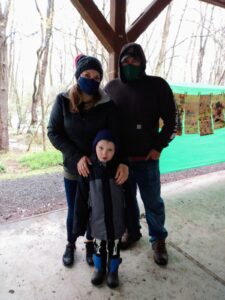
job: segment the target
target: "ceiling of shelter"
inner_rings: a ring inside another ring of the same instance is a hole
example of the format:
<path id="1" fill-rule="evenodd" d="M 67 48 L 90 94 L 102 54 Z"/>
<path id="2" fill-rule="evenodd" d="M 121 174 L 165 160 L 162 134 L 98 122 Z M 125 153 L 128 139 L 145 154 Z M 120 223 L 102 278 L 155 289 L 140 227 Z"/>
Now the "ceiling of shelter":
<path id="1" fill-rule="evenodd" d="M 149 0 L 149 4 L 128 28 L 126 28 L 126 14 L 127 0 L 110 0 L 110 21 L 109 23 L 97 6 L 94 0 L 71 0 L 71 1 L 77 10 L 92 30 L 102 44 L 109 53 L 109 77 L 114 78 L 118 71 L 118 56 L 123 45 L 128 42 L 134 42 L 158 16 L 173 0 Z M 220 7 L 225 8 L 225 0 L 199 0 L 199 1 Z"/>
<path id="2" fill-rule="evenodd" d="M 213 5 L 220 6 L 220 7 L 225 8 L 225 0 L 200 0 L 200 1 L 208 3 Z"/>

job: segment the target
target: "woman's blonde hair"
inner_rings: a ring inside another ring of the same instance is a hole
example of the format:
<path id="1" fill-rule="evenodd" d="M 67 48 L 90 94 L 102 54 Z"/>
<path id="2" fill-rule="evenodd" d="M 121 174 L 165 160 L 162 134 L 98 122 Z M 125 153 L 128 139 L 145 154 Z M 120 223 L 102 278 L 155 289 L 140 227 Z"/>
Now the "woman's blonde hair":
<path id="1" fill-rule="evenodd" d="M 68 93 L 70 102 L 70 111 L 75 113 L 78 112 L 79 112 L 79 106 L 82 102 L 82 93 L 78 85 L 75 84 L 70 88 Z M 93 95 L 93 105 L 100 100 L 101 96 L 99 92 L 99 90 L 97 93 Z"/>

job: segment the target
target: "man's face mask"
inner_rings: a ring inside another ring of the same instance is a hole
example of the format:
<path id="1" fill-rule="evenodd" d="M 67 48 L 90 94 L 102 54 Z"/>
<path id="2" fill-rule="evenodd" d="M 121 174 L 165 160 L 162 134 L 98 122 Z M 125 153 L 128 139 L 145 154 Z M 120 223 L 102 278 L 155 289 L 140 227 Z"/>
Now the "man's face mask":
<path id="1" fill-rule="evenodd" d="M 139 75 L 141 70 L 141 66 L 135 66 L 131 64 L 127 64 L 127 65 L 122 66 L 122 73 L 125 78 L 127 81 L 131 81 L 135 80 L 139 78 Z"/>

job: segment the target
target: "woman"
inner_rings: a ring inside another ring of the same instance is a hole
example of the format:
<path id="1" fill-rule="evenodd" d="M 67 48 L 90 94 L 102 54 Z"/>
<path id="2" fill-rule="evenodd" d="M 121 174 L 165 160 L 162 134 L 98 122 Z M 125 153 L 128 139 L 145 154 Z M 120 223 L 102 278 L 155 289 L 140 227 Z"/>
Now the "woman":
<path id="1" fill-rule="evenodd" d="M 74 262 L 74 254 L 76 238 L 73 233 L 74 211 L 75 197 L 77 186 L 77 180 L 79 175 L 87 177 L 89 173 L 89 165 L 91 163 L 88 157 L 91 153 L 92 147 L 92 142 L 96 134 L 99 130 L 107 128 L 119 139 L 119 117 L 115 105 L 99 87 L 103 74 L 102 66 L 99 60 L 94 57 L 84 55 L 80 55 L 75 58 L 76 69 L 75 76 L 77 83 L 67 92 L 59 94 L 56 98 L 50 117 L 48 127 L 48 137 L 55 148 L 61 151 L 63 155 L 64 177 L 64 182 L 68 208 L 67 221 L 67 243 L 65 251 L 63 255 L 63 262 L 65 266 L 71 266 Z M 119 185 L 125 182 L 128 176 L 128 168 L 124 159 L 120 158 L 120 162 L 116 174 L 116 180 Z M 94 251 L 93 242 L 90 231 L 88 226 L 86 234 L 86 260 L 89 265 L 93 264 L 92 256 Z"/>

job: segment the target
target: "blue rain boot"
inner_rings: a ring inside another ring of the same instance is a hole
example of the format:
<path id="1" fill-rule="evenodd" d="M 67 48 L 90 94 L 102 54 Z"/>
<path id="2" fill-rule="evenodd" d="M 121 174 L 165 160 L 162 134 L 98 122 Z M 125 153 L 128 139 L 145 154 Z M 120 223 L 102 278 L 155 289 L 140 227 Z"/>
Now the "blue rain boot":
<path id="1" fill-rule="evenodd" d="M 119 257 L 117 256 L 115 257 L 110 257 L 108 263 L 108 269 L 107 280 L 107 284 L 110 288 L 114 288 L 118 286 L 119 284 L 118 271 L 119 265 L 122 261 L 123 260 Z"/>
<path id="2" fill-rule="evenodd" d="M 94 272 L 92 276 L 91 281 L 93 285 L 98 285 L 102 283 L 103 282 L 106 271 L 106 255 L 102 256 L 95 254 L 93 254 L 93 258 L 94 266 L 95 267 Z"/>

